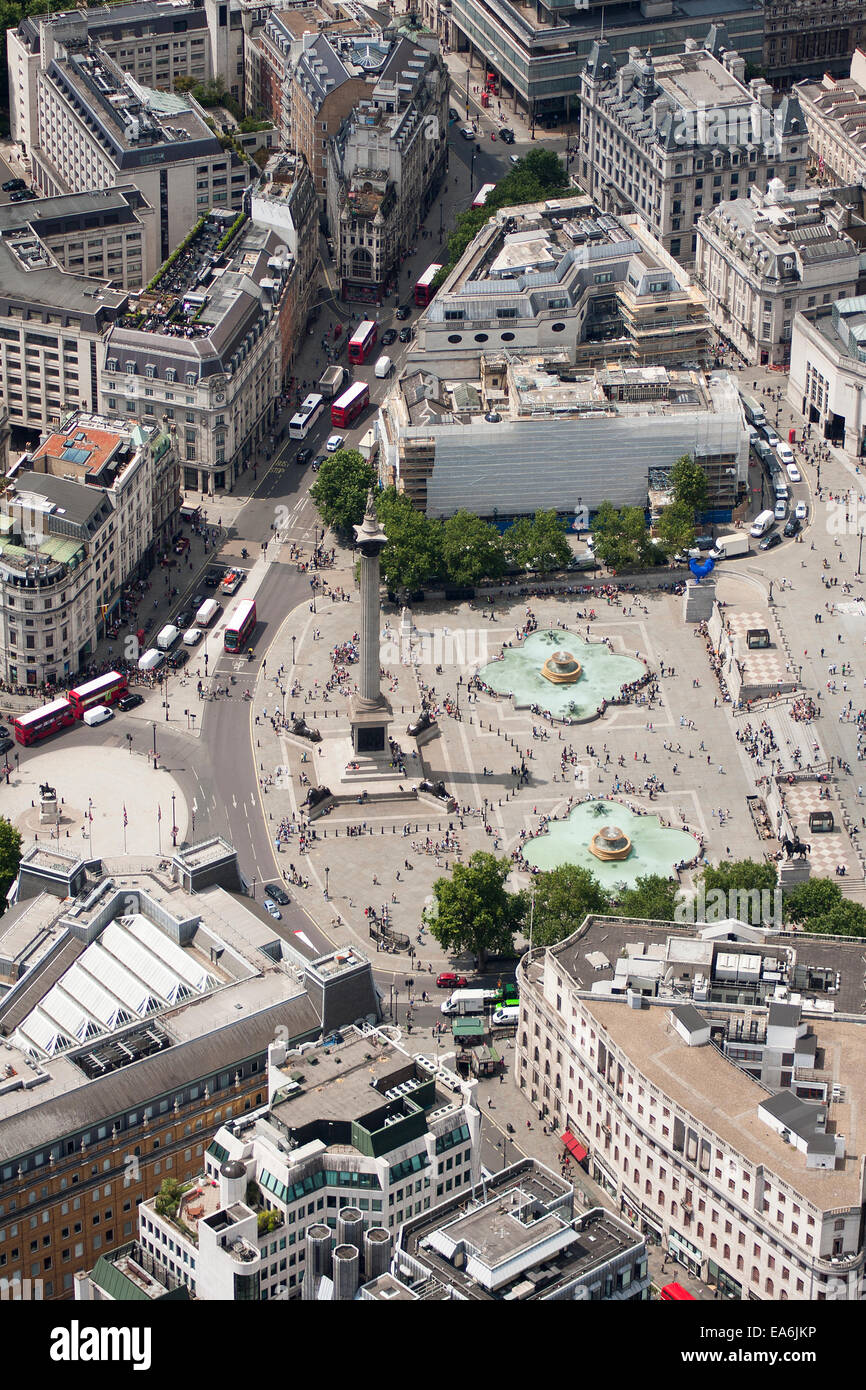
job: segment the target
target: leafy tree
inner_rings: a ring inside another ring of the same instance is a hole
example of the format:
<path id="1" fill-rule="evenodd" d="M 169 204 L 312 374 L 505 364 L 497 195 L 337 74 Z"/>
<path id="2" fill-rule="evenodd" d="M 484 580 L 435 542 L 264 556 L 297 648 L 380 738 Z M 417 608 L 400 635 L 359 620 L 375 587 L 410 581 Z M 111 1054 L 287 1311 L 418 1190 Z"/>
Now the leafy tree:
<path id="1" fill-rule="evenodd" d="M 544 573 L 565 567 L 572 556 L 565 531 L 565 525 L 554 510 L 536 512 L 534 518 L 522 517 L 506 530 L 503 541 L 506 554 L 522 568 L 529 568 Z"/>
<path id="2" fill-rule="evenodd" d="M 627 889 L 619 895 L 616 903 L 611 905 L 611 911 L 620 916 L 632 918 L 643 918 L 656 921 L 674 921 L 679 887 L 678 883 L 661 875 L 650 875 L 637 878 L 633 887 Z"/>
<path id="3" fill-rule="evenodd" d="M 706 474 L 701 466 L 689 455 L 683 455 L 676 462 L 671 471 L 671 484 L 675 501 L 691 509 L 693 516 L 701 513 L 706 509 L 708 487 Z"/>
<path id="4" fill-rule="evenodd" d="M 849 899 L 844 898 L 824 914 L 811 917 L 806 925 L 806 930 L 812 933 L 833 935 L 866 937 L 866 907 Z"/>
<path id="5" fill-rule="evenodd" d="M 777 873 L 775 865 L 748 860 L 724 861 L 717 866 L 706 866 L 697 883 L 703 886 L 707 911 L 715 918 L 732 917 L 760 926 L 762 919 L 761 894 L 774 892 L 777 887 Z"/>
<path id="6" fill-rule="evenodd" d="M 447 576 L 456 585 L 474 585 L 484 578 L 498 578 L 505 571 L 505 555 L 501 536 L 496 527 L 471 513 L 462 509 L 446 520 L 442 528 L 442 556 Z"/>
<path id="7" fill-rule="evenodd" d="M 658 522 L 658 533 L 668 554 L 672 555 L 692 545 L 695 538 L 694 511 L 683 502 L 675 502 L 661 510 Z"/>
<path id="8" fill-rule="evenodd" d="M 481 209 L 471 208 L 457 216 L 455 230 L 449 238 L 447 263 L 438 281 L 443 281 L 480 229 L 499 208 L 544 201 L 553 195 L 568 188 L 568 174 L 562 161 L 552 152 L 539 147 L 527 154 L 498 182 Z"/>
<path id="9" fill-rule="evenodd" d="M 805 926 L 813 919 L 822 917 L 838 906 L 843 900 L 843 894 L 837 882 L 831 879 L 818 877 L 810 879 L 797 885 L 785 896 L 783 909 L 785 921 Z"/>
<path id="10" fill-rule="evenodd" d="M 4 912 L 6 905 L 6 894 L 18 873 L 21 857 L 22 838 L 20 833 L 6 818 L 0 818 L 0 913 Z"/>
<path id="11" fill-rule="evenodd" d="M 508 858 L 499 859 L 484 851 L 475 851 L 467 864 L 455 864 L 451 878 L 441 877 L 433 883 L 434 905 L 424 913 L 432 935 L 446 951 L 456 954 L 468 951 L 477 954 L 479 969 L 483 969 L 486 955 L 507 953 L 512 949 L 515 933 L 523 928 L 529 900 L 524 892 L 511 894 L 504 885 L 513 865 Z"/>
<path id="12" fill-rule="evenodd" d="M 595 553 L 600 562 L 616 570 L 645 567 L 657 563 L 659 559 L 659 548 L 653 545 L 647 529 L 644 512 L 639 508 L 626 508 L 618 511 L 609 501 L 604 501 L 596 514 L 593 528 Z"/>
<path id="13" fill-rule="evenodd" d="M 154 1201 L 155 1210 L 162 1216 L 175 1216 L 183 1193 L 181 1185 L 177 1180 L 167 1176 L 163 1181 Z"/>
<path id="14" fill-rule="evenodd" d="M 608 897 L 593 873 L 584 867 L 569 863 L 536 876 L 534 888 L 534 908 L 532 914 L 532 947 L 553 946 L 574 932 L 588 913 L 606 913 L 610 911 Z"/>
<path id="15" fill-rule="evenodd" d="M 321 465 L 316 481 L 310 489 L 310 494 L 315 502 L 324 523 L 345 537 L 352 537 L 352 528 L 363 520 L 368 492 L 375 485 L 376 473 L 374 466 L 355 450 L 341 448 L 327 458 Z"/>
<path id="16" fill-rule="evenodd" d="M 391 486 L 377 495 L 377 512 L 389 543 L 381 558 L 381 572 L 389 589 L 415 589 L 439 572 L 442 565 L 441 538 L 441 523 L 426 516 L 404 495 Z"/>

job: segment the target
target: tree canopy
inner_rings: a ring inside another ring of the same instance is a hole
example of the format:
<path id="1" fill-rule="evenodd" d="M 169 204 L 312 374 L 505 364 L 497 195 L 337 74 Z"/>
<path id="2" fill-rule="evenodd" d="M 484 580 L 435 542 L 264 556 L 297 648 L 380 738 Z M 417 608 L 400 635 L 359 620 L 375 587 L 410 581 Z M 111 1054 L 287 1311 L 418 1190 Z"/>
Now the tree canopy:
<path id="1" fill-rule="evenodd" d="M 811 879 L 795 886 L 785 897 L 783 907 L 784 921 L 798 925 L 810 933 L 866 936 L 866 909 L 860 904 L 845 898 L 838 883 L 834 880 L 820 877 Z"/>
<path id="2" fill-rule="evenodd" d="M 683 455 L 676 462 L 671 471 L 671 485 L 675 502 L 691 510 L 692 519 L 704 511 L 707 503 L 708 485 L 705 470 L 689 455 Z"/>
<path id="3" fill-rule="evenodd" d="M 7 819 L 0 817 L 0 913 L 4 912 L 6 905 L 6 895 L 18 873 L 21 857 L 22 838 L 20 833 Z"/>
<path id="4" fill-rule="evenodd" d="M 600 562 L 615 570 L 650 567 L 666 558 L 664 548 L 653 544 L 646 523 L 646 518 L 642 509 L 635 507 L 618 510 L 608 501 L 603 501 L 596 514 L 593 527 L 595 555 Z"/>
<path id="5" fill-rule="evenodd" d="M 477 516 L 461 509 L 443 522 L 441 539 L 442 557 L 446 571 L 453 583 L 461 585 L 474 585 L 484 578 L 498 578 L 504 573 L 506 564 L 502 538 L 496 527 Z"/>
<path id="6" fill-rule="evenodd" d="M 490 954 L 508 954 L 513 948 L 514 936 L 524 925 L 528 902 L 526 893 L 509 893 L 504 885 L 513 865 L 508 858 L 499 859 L 486 851 L 475 851 L 467 864 L 455 863 L 451 877 L 440 877 L 433 885 L 434 906 L 424 913 L 432 935 L 445 950 L 455 954 L 469 951 L 477 955 L 479 969 L 483 969 L 486 956 Z"/>
<path id="7" fill-rule="evenodd" d="M 617 915 L 632 918 L 643 918 L 655 921 L 674 921 L 679 891 L 678 882 L 658 875 L 639 876 L 633 886 L 620 893 L 612 909 Z"/>
<path id="8" fill-rule="evenodd" d="M 377 494 L 377 511 L 380 522 L 388 538 L 388 545 L 381 555 L 381 573 L 389 589 L 416 589 L 442 570 L 441 523 L 430 519 L 403 494 L 390 487 Z"/>
<path id="9" fill-rule="evenodd" d="M 324 523 L 345 537 L 352 537 L 352 528 L 363 520 L 368 492 L 376 484 L 376 469 L 355 450 L 342 448 L 326 458 L 321 464 L 316 481 L 310 489 L 310 494 L 316 504 Z"/>
<path id="10" fill-rule="evenodd" d="M 566 535 L 565 524 L 553 510 L 536 512 L 533 518 L 523 517 L 514 522 L 504 533 L 503 542 L 506 554 L 519 566 L 544 573 L 567 566 L 572 554 Z"/>
<path id="11" fill-rule="evenodd" d="M 532 921 L 532 948 L 555 945 L 573 932 L 588 913 L 606 913 L 610 911 L 608 896 L 593 873 L 584 867 L 573 864 L 565 864 L 537 876 L 534 883 Z"/>
<path id="12" fill-rule="evenodd" d="M 695 537 L 694 512 L 691 507 L 682 502 L 675 502 L 660 511 L 657 528 L 659 537 L 668 555 L 672 555 L 693 545 Z"/>

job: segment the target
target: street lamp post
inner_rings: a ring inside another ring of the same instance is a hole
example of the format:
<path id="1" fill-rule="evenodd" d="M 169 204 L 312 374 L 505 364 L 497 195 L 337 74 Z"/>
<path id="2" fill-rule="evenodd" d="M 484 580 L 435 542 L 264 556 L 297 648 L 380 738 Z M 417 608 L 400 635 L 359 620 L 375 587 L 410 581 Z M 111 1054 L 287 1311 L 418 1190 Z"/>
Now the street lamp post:
<path id="1" fill-rule="evenodd" d="M 157 761 L 158 757 L 157 748 L 156 732 L 157 726 L 155 721 L 153 721 L 152 728 L 153 739 L 152 744 L 152 753 L 154 766 L 154 770 L 157 765 Z"/>
<path id="2" fill-rule="evenodd" d="M 292 664 L 294 667 L 295 661 L 295 648 L 296 638 L 294 634 L 293 634 L 291 639 L 292 643 Z"/>
<path id="3" fill-rule="evenodd" d="M 176 824 L 175 805 L 176 797 L 173 792 L 171 796 L 172 812 L 172 843 L 173 847 L 176 847 L 177 826 Z"/>
<path id="4" fill-rule="evenodd" d="M 330 870 L 328 866 L 324 866 L 325 880 L 324 898 L 327 900 L 329 896 L 329 878 Z"/>
<path id="5" fill-rule="evenodd" d="M 861 530 L 859 537 L 858 553 L 857 576 L 859 577 L 861 573 L 862 545 L 863 547 L 863 531 Z"/>

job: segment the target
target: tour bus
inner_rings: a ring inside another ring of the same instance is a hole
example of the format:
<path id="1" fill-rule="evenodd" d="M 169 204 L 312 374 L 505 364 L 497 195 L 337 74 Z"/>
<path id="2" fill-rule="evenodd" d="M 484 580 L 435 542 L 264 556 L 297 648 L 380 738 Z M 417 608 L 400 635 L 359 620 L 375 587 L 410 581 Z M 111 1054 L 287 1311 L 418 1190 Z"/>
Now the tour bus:
<path id="1" fill-rule="evenodd" d="M 75 714 L 69 700 L 64 697 L 55 700 L 41 707 L 13 719 L 13 729 L 16 741 L 24 745 L 38 741 L 75 722 Z"/>
<path id="2" fill-rule="evenodd" d="M 324 405 L 324 397 L 320 394 L 311 393 L 307 396 L 289 422 L 289 438 L 299 440 L 305 438 L 321 415 Z"/>
<path id="3" fill-rule="evenodd" d="M 69 690 L 69 700 L 76 718 L 81 719 L 88 708 L 97 705 L 112 705 L 129 691 L 126 675 L 113 671 Z"/>
<path id="4" fill-rule="evenodd" d="M 348 345 L 348 359 L 351 364 L 363 364 L 370 355 L 376 343 L 378 335 L 378 324 L 373 321 L 363 321 L 355 331 Z"/>
<path id="5" fill-rule="evenodd" d="M 237 604 L 233 612 L 229 615 L 224 633 L 224 648 L 226 652 L 238 653 L 243 650 L 256 624 L 256 606 L 254 600 L 244 600 Z"/>
<path id="6" fill-rule="evenodd" d="M 472 204 L 472 208 L 479 208 L 484 206 L 490 194 L 496 187 L 495 183 L 487 183 L 482 185 L 475 197 Z"/>
<path id="7" fill-rule="evenodd" d="M 744 410 L 745 415 L 750 425 L 757 429 L 766 424 L 766 418 L 763 408 L 755 397 L 740 391 L 740 395 Z"/>
<path id="8" fill-rule="evenodd" d="M 673 1282 L 661 1288 L 660 1295 L 660 1301 L 695 1301 L 693 1296 L 677 1282 Z"/>
<path id="9" fill-rule="evenodd" d="M 369 385 L 364 382 L 356 382 L 340 395 L 331 407 L 331 421 L 335 427 L 349 428 L 369 403 Z"/>
<path id="10" fill-rule="evenodd" d="M 435 293 L 431 284 L 442 267 L 439 263 L 433 263 L 426 269 L 415 285 L 414 296 L 416 305 L 423 307 L 429 304 Z"/>

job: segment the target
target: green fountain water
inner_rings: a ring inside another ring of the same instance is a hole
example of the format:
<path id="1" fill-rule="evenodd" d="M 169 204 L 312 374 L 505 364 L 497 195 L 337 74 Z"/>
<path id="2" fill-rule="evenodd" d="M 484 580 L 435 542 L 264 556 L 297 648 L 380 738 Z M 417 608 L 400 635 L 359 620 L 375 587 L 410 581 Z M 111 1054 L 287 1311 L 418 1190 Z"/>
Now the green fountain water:
<path id="1" fill-rule="evenodd" d="M 517 707 L 536 705 L 558 717 L 583 719 L 594 715 L 602 702 L 618 696 L 623 685 L 640 679 L 646 672 L 645 664 L 633 658 L 611 653 L 604 642 L 589 643 L 575 633 L 560 629 L 533 632 L 521 645 L 505 650 L 502 660 L 491 662 L 478 671 L 479 678 L 498 694 L 511 695 Z M 582 666 L 582 674 L 576 682 L 559 685 L 553 683 L 540 673 L 543 663 L 556 651 L 570 652 Z"/>
<path id="2" fill-rule="evenodd" d="M 662 826 L 655 814 L 639 815 L 617 801 L 600 800 L 579 803 L 567 817 L 550 824 L 547 831 L 524 843 L 523 856 L 527 863 L 544 871 L 569 863 L 579 865 L 592 871 L 605 889 L 612 889 L 620 883 L 632 888 L 638 878 L 650 875 L 672 876 L 678 863 L 691 862 L 699 851 L 698 841 L 688 831 Z M 632 851 L 626 860 L 600 861 L 588 848 L 591 838 L 606 825 L 618 826 L 632 842 Z"/>

